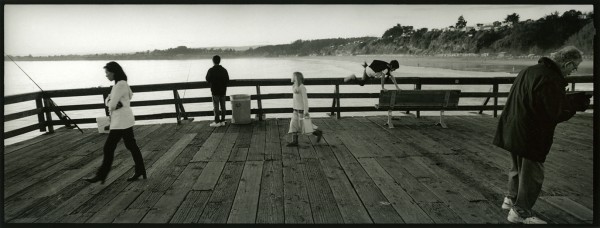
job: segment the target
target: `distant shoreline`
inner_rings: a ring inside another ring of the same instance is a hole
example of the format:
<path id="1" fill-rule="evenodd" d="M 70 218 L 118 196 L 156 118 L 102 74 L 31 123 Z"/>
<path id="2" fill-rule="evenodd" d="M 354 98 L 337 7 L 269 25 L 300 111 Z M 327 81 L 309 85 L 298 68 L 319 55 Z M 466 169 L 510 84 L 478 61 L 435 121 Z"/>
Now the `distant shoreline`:
<path id="1" fill-rule="evenodd" d="M 530 57 L 523 56 L 511 57 L 495 57 L 489 56 L 485 57 L 473 56 L 436 56 L 414 55 L 406 55 L 402 54 L 394 55 L 383 55 L 373 54 L 375 55 L 333 56 L 282 56 L 276 57 L 254 56 L 229 56 L 223 55 L 224 58 L 233 59 L 239 59 L 250 58 L 254 59 L 259 58 L 271 59 L 275 58 L 290 59 L 314 59 L 341 60 L 355 62 L 359 64 L 377 59 L 387 61 L 394 59 L 398 60 L 401 66 L 421 67 L 440 68 L 444 69 L 461 70 L 491 72 L 498 72 L 517 73 L 524 67 L 536 64 L 540 56 Z M 54 59 L 18 60 L 14 60 L 17 62 L 32 61 L 172 61 L 203 60 L 212 58 L 211 57 L 183 58 L 139 59 L 62 59 L 58 60 Z M 582 75 L 593 74 L 593 58 L 585 58 L 578 68 L 576 75 Z M 12 62 L 9 60 L 5 59 L 5 61 Z"/>

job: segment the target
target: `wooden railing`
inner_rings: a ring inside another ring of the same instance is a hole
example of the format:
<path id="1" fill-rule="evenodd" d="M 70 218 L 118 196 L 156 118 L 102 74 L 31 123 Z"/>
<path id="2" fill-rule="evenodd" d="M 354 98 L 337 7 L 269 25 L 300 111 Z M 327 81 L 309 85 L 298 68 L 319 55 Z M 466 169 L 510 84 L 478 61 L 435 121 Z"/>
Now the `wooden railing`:
<path id="1" fill-rule="evenodd" d="M 29 101 L 35 101 L 37 108 L 4 115 L 4 122 L 11 121 L 21 118 L 37 115 L 38 123 L 33 124 L 3 133 L 5 139 L 36 130 L 54 132 L 54 125 L 64 125 L 63 120 L 53 120 L 51 112 L 56 112 L 59 108 L 66 112 L 71 111 L 104 109 L 108 116 L 108 112 L 102 100 L 98 99 L 98 103 L 71 105 L 63 105 L 57 108 L 52 106 L 50 99 L 61 97 L 73 97 L 95 95 L 101 95 L 105 98 L 111 90 L 108 86 L 103 88 L 94 88 L 46 91 L 7 96 L 4 97 L 4 105 L 12 104 Z M 476 111 L 491 110 L 496 118 L 498 110 L 502 110 L 503 106 L 498 104 L 498 98 L 507 96 L 509 92 L 498 92 L 499 85 L 506 84 L 512 84 L 514 77 L 493 77 L 461 78 L 436 77 L 418 78 L 400 77 L 396 79 L 399 84 L 412 84 L 417 91 L 424 85 L 480 85 L 485 92 L 461 92 L 461 98 L 484 98 L 493 99 L 493 105 L 487 105 L 487 101 L 481 105 L 460 105 L 454 110 L 465 111 Z M 178 90 L 193 89 L 209 89 L 209 84 L 205 82 L 189 82 L 185 83 L 155 84 L 130 86 L 134 92 L 150 92 L 173 91 L 173 97 L 156 100 L 132 101 L 131 107 L 165 105 L 174 105 L 174 112 L 159 113 L 134 116 L 138 120 L 147 120 L 169 118 L 185 117 L 202 116 L 213 116 L 213 110 L 186 112 L 183 108 L 182 104 L 212 102 L 212 97 L 179 98 Z M 309 93 L 308 98 L 329 98 L 333 101 L 331 107 L 310 107 L 311 112 L 327 112 L 339 118 L 342 112 L 358 112 L 381 111 L 372 106 L 340 106 L 341 99 L 367 98 L 379 98 L 379 91 L 372 93 L 342 93 L 340 85 L 357 86 L 345 84 L 341 78 L 324 78 L 314 79 L 305 80 L 305 85 L 331 85 L 333 93 Z M 291 113 L 291 107 L 281 108 L 263 108 L 262 101 L 273 99 L 292 99 L 292 93 L 277 93 L 261 94 L 261 87 L 278 86 L 290 86 L 290 79 L 265 79 L 231 80 L 228 87 L 255 87 L 256 93 L 251 95 L 251 100 L 257 101 L 257 107 L 251 108 L 251 114 L 256 114 L 262 121 L 262 115 L 272 113 Z M 593 83 L 593 76 L 573 76 L 567 78 L 570 84 L 573 91 L 576 83 Z M 95 118 L 72 119 L 76 124 L 89 123 L 95 123 Z M 405 111 L 417 111 L 417 117 L 420 111 L 427 111 L 427 107 L 406 107 Z M 377 80 L 365 84 L 380 84 Z M 592 90 L 585 93 L 592 94 Z M 230 109 L 227 114 L 231 115 Z M 486 91 L 491 87 L 491 91 Z"/>

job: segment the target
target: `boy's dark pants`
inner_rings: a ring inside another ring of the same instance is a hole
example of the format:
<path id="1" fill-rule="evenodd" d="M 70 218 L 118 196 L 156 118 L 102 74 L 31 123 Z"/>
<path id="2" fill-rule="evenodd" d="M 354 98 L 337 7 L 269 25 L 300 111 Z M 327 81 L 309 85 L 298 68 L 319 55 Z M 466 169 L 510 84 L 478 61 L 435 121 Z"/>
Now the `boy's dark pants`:
<path id="1" fill-rule="evenodd" d="M 219 123 L 225 120 L 226 110 L 225 105 L 226 101 L 226 97 L 223 95 L 213 95 L 212 98 L 213 98 L 214 118 L 216 123 Z M 219 118 L 219 113 L 221 117 L 221 119 L 219 119 Z M 220 112 L 219 109 L 219 104 L 220 106 Z"/>

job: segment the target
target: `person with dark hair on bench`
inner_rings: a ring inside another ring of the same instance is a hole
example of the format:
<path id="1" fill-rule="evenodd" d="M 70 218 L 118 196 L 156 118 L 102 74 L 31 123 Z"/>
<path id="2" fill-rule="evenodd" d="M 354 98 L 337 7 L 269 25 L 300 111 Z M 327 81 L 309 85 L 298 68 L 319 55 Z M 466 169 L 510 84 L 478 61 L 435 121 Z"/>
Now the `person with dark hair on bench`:
<path id="1" fill-rule="evenodd" d="M 348 83 L 349 82 L 357 82 L 360 86 L 364 86 L 365 82 L 369 79 L 381 78 L 381 84 L 382 90 L 386 90 L 384 87 L 385 79 L 389 77 L 395 85 L 397 90 L 400 90 L 395 79 L 391 74 L 391 72 L 399 68 L 399 64 L 397 60 L 393 60 L 389 63 L 379 60 L 373 60 L 371 64 L 367 65 L 366 61 L 363 64 L 364 69 L 362 78 L 357 78 L 355 74 L 351 74 L 344 79 L 344 82 Z"/>

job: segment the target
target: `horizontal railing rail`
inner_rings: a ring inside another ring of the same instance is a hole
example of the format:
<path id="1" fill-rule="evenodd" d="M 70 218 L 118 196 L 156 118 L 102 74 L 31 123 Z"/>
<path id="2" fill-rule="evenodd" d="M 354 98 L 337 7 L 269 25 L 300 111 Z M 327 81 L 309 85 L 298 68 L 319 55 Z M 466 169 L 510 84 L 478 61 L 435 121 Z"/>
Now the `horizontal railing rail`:
<path id="1" fill-rule="evenodd" d="M 13 121 L 21 118 L 38 115 L 38 123 L 33 124 L 3 133 L 5 139 L 36 130 L 54 132 L 53 126 L 67 124 L 59 120 L 53 120 L 51 113 L 59 110 L 66 111 L 99 110 L 105 109 L 105 114 L 109 114 L 103 102 L 105 97 L 110 93 L 110 87 L 74 89 L 64 90 L 52 90 L 22 94 L 5 96 L 3 105 L 8 105 L 22 102 L 35 101 L 37 107 L 4 115 L 4 122 Z M 448 111 L 494 111 L 493 116 L 497 117 L 497 111 L 502 110 L 503 106 L 498 104 L 498 98 L 507 97 L 508 92 L 498 92 L 499 85 L 512 84 L 514 77 L 473 77 L 469 78 L 455 77 L 396 77 L 397 84 L 414 85 L 415 90 L 421 89 L 423 85 L 482 85 L 482 92 L 462 92 L 460 98 L 487 98 L 483 105 L 460 105 L 456 108 Z M 173 91 L 174 95 L 161 99 L 137 101 L 130 102 L 132 107 L 167 105 L 174 105 L 174 112 L 167 112 L 139 115 L 135 116 L 136 120 L 149 120 L 169 118 L 180 118 L 183 111 L 180 105 L 187 104 L 212 102 L 212 97 L 196 97 L 180 98 L 177 90 L 200 89 L 207 89 L 211 86 L 206 82 L 188 82 L 184 83 L 152 84 L 146 85 L 132 85 L 131 89 L 136 93 L 143 92 L 158 92 Z M 309 93 L 307 97 L 315 99 L 333 99 L 333 106 L 323 107 L 310 107 L 311 112 L 327 112 L 340 119 L 342 112 L 360 112 L 381 111 L 372 106 L 340 106 L 340 99 L 373 98 L 378 98 L 380 93 L 341 93 L 340 85 L 350 86 L 354 84 L 345 84 L 342 78 L 310 78 L 305 81 L 305 85 L 333 86 L 333 93 Z M 266 100 L 285 99 L 293 98 L 291 93 L 273 93 L 261 94 L 261 87 L 278 86 L 292 86 L 289 78 L 283 79 L 253 79 L 231 80 L 228 87 L 255 87 L 257 93 L 251 94 L 250 99 L 257 101 L 257 107 L 251 107 L 250 114 L 256 114 L 261 121 L 263 114 L 288 113 L 292 111 L 291 107 L 281 108 L 262 108 L 262 101 Z M 89 96 L 92 95 L 101 95 L 103 99 L 98 99 L 98 103 L 70 105 L 62 105 L 58 108 L 48 104 L 51 98 Z M 575 90 L 575 83 L 593 83 L 593 75 L 571 76 L 566 79 L 571 85 L 570 90 Z M 203 116 L 210 116 L 214 114 L 212 110 L 204 111 L 186 111 L 184 117 Z M 420 111 L 437 111 L 431 108 L 415 106 L 416 107 L 403 107 L 403 111 L 417 111 L 417 117 Z M 95 118 L 72 119 L 77 124 L 92 123 L 96 122 Z M 365 84 L 380 84 L 375 80 Z M 490 99 L 494 99 L 492 105 L 486 105 Z M 231 109 L 226 113 L 231 116 Z M 593 90 L 584 92 L 592 94 Z"/>

